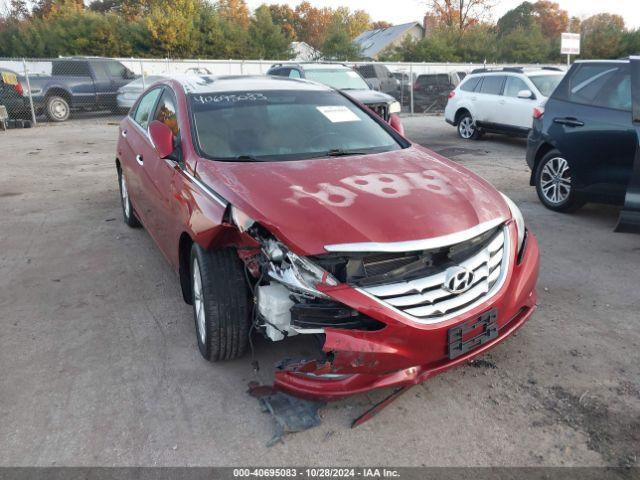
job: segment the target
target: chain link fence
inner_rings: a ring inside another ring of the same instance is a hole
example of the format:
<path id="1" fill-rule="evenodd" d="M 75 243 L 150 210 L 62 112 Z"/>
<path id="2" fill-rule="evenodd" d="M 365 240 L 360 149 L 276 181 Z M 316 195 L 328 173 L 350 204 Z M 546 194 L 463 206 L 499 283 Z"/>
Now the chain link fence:
<path id="1" fill-rule="evenodd" d="M 79 58 L 29 59 L 15 58 L 0 58 L 0 105 L 4 105 L 12 121 L 36 125 L 42 123 L 63 122 L 73 118 L 100 116 L 123 117 L 145 88 L 157 80 L 179 74 L 228 75 L 265 75 L 275 63 L 285 67 L 297 62 L 254 60 L 209 60 L 195 59 L 187 60 L 83 57 Z M 488 67 L 505 67 L 513 65 L 492 65 L 449 63 L 392 63 L 359 62 L 346 64 L 358 71 L 372 88 L 391 95 L 401 104 L 403 113 L 427 114 L 443 112 L 449 94 L 469 72 L 477 68 Z"/>

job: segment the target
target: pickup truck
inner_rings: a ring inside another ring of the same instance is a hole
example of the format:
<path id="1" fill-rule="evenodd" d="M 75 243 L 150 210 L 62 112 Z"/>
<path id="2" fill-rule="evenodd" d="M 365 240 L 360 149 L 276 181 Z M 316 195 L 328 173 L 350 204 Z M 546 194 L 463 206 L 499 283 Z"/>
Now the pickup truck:
<path id="1" fill-rule="evenodd" d="M 119 88 L 134 80 L 138 77 L 121 63 L 115 60 L 95 58 L 83 59 L 71 58 L 73 59 L 57 59 L 52 61 L 51 75 L 35 75 L 29 77 L 32 96 L 37 114 L 45 113 L 51 121 L 62 122 L 68 119 L 72 110 L 101 110 L 106 109 L 118 112 L 116 97 Z"/>
<path id="2" fill-rule="evenodd" d="M 367 81 L 373 90 L 377 90 L 392 96 L 398 100 L 400 99 L 401 94 L 400 85 L 400 81 L 396 78 L 393 75 L 385 65 L 379 64 L 364 64 L 362 65 L 355 65 L 354 69 L 360 73 Z"/>

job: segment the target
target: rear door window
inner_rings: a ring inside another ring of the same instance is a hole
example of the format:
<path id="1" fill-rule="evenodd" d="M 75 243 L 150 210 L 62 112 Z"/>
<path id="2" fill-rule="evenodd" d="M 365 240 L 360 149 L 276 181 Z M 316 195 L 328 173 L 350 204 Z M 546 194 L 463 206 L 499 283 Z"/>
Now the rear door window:
<path id="1" fill-rule="evenodd" d="M 556 91 L 554 97 L 574 103 L 624 110 L 631 110 L 631 86 L 629 65 L 625 63 L 600 63 L 596 64 L 584 64 L 579 66 L 570 74 Z"/>
<path id="2" fill-rule="evenodd" d="M 107 72 L 110 77 L 120 79 L 125 78 L 126 68 L 121 63 L 112 61 L 107 61 L 104 66 Z"/>
<path id="3" fill-rule="evenodd" d="M 301 78 L 301 74 L 300 74 L 299 70 L 295 69 L 291 69 L 288 76 L 290 77 L 288 78 Z"/>
<path id="4" fill-rule="evenodd" d="M 357 69 L 361 75 L 365 78 L 375 78 L 376 76 L 375 71 L 373 65 L 362 65 L 364 66 L 357 67 Z"/>
<path id="5" fill-rule="evenodd" d="M 519 92 L 523 90 L 530 90 L 529 86 L 521 79 L 517 77 L 513 76 L 507 76 L 503 95 L 508 97 L 512 97 L 517 98 Z"/>
<path id="6" fill-rule="evenodd" d="M 492 75 L 490 76 L 485 76 L 482 85 L 480 89 L 480 93 L 498 95 L 501 93 L 503 84 L 506 76 L 498 75 Z"/>
<path id="7" fill-rule="evenodd" d="M 475 91 L 476 88 L 481 78 L 482 77 L 469 77 L 460 87 L 461 90 L 470 92 Z"/>
<path id="8" fill-rule="evenodd" d="M 90 77 L 91 74 L 88 62 L 84 61 L 54 61 L 52 65 L 52 76 L 79 76 Z"/>
<path id="9" fill-rule="evenodd" d="M 620 110 L 631 111 L 632 107 L 631 84 L 631 78 L 629 68 L 622 68 L 610 81 L 606 83 L 595 98 L 594 105 L 602 107 Z"/>

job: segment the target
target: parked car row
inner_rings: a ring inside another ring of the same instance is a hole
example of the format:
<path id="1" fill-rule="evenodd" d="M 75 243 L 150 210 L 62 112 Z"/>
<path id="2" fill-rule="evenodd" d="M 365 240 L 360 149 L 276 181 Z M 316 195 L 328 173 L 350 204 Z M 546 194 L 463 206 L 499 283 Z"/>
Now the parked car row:
<path id="1" fill-rule="evenodd" d="M 477 139 L 487 132 L 508 134 L 528 137 L 526 159 L 531 171 L 531 185 L 535 186 L 539 198 L 544 206 L 554 211 L 567 212 L 575 211 L 587 202 L 595 202 L 621 205 L 628 201 L 622 216 L 640 227 L 640 201 L 634 200 L 640 193 L 632 189 L 640 187 L 640 174 L 634 172 L 634 168 L 640 172 L 639 131 L 636 123 L 640 117 L 633 114 L 632 83 L 637 91 L 640 86 L 640 77 L 633 83 L 632 64 L 637 65 L 640 60 L 627 59 L 606 61 L 577 61 L 566 74 L 553 68 L 534 69 L 506 68 L 499 70 L 476 70 L 451 92 L 445 110 L 445 120 L 456 128 L 462 139 Z M 639 210 L 631 215 L 629 209 Z"/>

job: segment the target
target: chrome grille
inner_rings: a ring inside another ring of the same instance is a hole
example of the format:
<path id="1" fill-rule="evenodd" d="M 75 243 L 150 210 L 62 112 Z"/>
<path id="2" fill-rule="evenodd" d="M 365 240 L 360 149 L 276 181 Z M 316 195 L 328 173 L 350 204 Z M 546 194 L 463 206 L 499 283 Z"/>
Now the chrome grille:
<path id="1" fill-rule="evenodd" d="M 362 287 L 361 290 L 384 304 L 409 316 L 414 320 L 423 323 L 437 323 L 469 310 L 494 295 L 501 287 L 508 270 L 509 252 L 508 229 L 503 226 L 486 245 L 486 246 L 458 264 L 473 272 L 473 281 L 470 289 L 458 294 L 454 294 L 444 288 L 446 269 L 426 277 L 401 282 L 369 287 Z"/>

